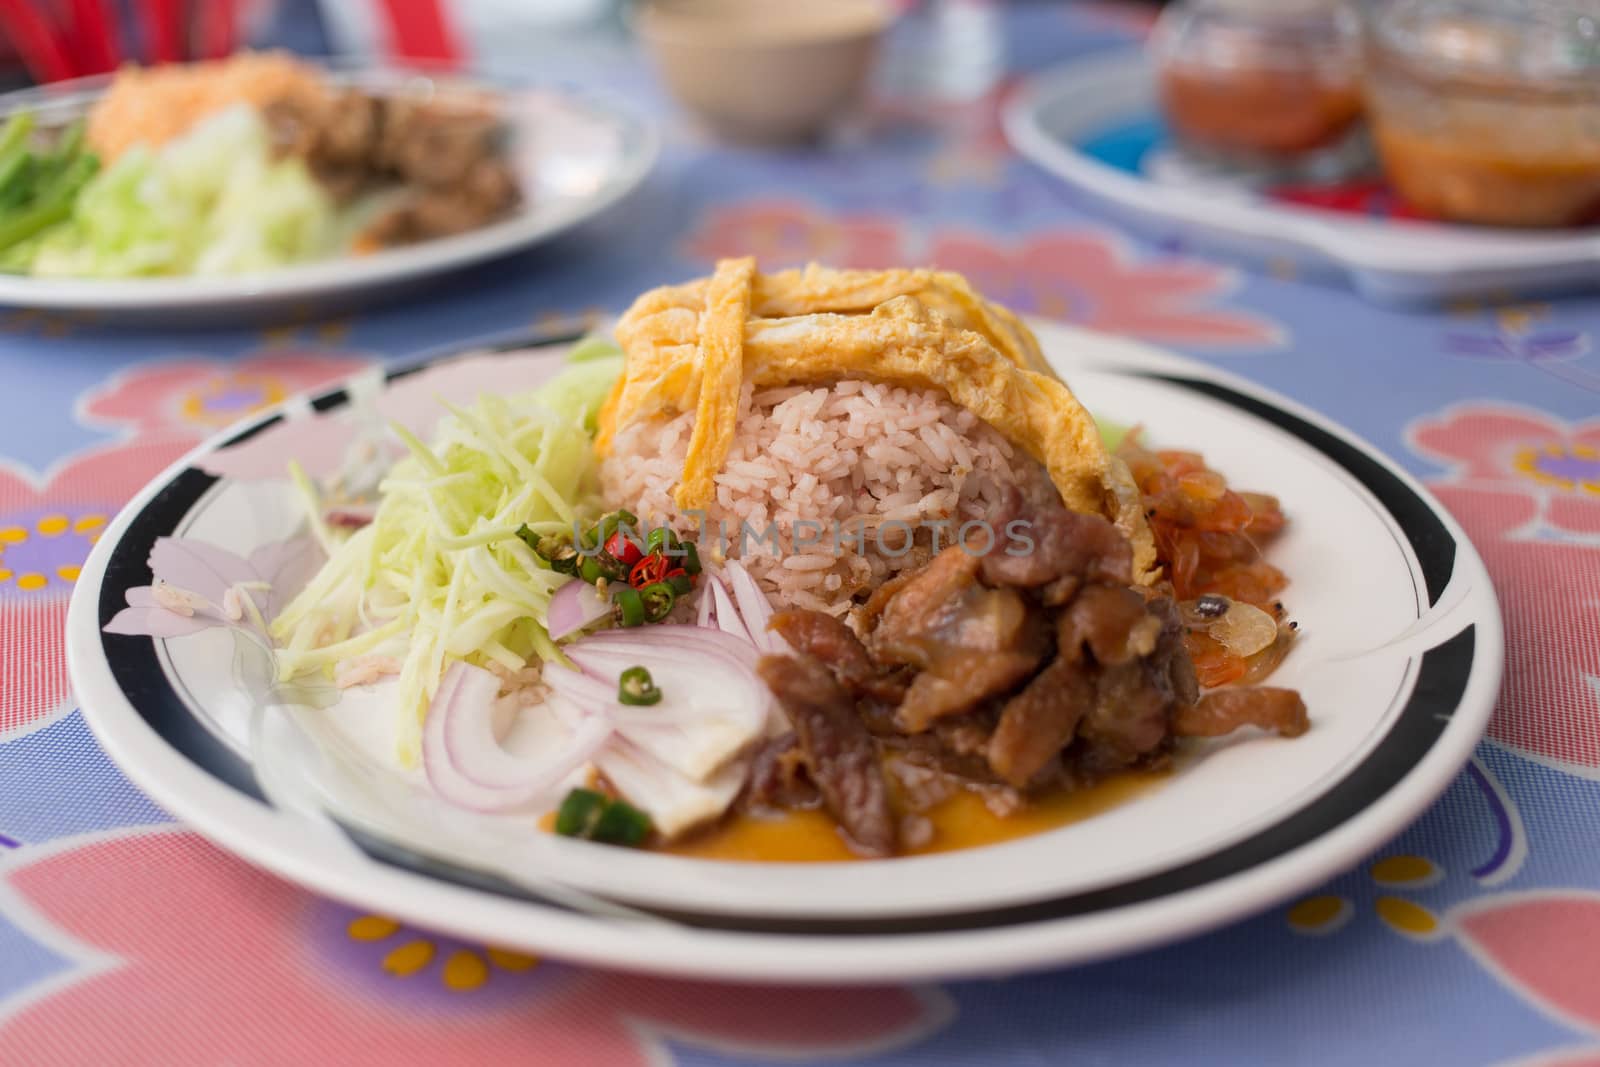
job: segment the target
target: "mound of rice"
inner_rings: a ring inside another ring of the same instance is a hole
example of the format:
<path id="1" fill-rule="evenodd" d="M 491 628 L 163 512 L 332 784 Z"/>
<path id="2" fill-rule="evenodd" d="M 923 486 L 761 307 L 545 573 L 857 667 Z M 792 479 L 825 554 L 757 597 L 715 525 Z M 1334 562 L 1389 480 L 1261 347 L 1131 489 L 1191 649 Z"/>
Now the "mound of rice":
<path id="1" fill-rule="evenodd" d="M 1010 444 L 998 432 L 939 393 L 846 379 L 824 387 L 793 386 L 754 393 L 746 383 L 733 447 L 716 483 L 716 501 L 707 511 L 700 551 L 713 570 L 723 556 L 740 558 L 779 605 L 845 614 L 858 594 L 869 591 L 896 572 L 921 565 L 929 558 L 937 520 L 951 523 L 939 531 L 941 546 L 952 543 L 961 524 L 988 516 L 1006 486 L 1015 485 L 1031 500 L 1060 499 L 1043 466 Z M 677 514 L 670 494 L 681 478 L 695 415 L 637 422 L 620 430 L 600 471 L 607 504 L 627 508 L 650 523 L 669 522 L 682 534 L 699 535 L 697 520 Z M 759 535 L 773 526 L 776 539 L 739 538 L 742 523 Z M 915 532 L 908 550 L 906 530 L 883 523 L 904 522 Z M 725 532 L 722 552 L 715 548 L 718 525 Z M 795 529 L 797 520 L 818 524 Z"/>
<path id="2" fill-rule="evenodd" d="M 107 164 L 138 142 L 156 148 L 189 131 L 203 119 L 242 102 L 258 109 L 280 100 L 316 105 L 328 97 L 328 89 L 318 69 L 280 50 L 260 53 L 241 53 L 222 60 L 150 67 L 127 65 L 119 70 L 108 90 L 91 110 L 87 124 L 87 141 Z"/>

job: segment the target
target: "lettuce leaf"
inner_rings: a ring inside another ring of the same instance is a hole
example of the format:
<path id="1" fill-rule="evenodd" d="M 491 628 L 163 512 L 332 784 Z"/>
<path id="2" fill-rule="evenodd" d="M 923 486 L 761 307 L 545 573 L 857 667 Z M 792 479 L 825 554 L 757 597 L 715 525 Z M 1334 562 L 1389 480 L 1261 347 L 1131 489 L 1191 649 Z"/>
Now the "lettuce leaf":
<path id="1" fill-rule="evenodd" d="M 220 276 L 268 270 L 323 254 L 332 228 L 334 205 L 298 159 L 273 159 L 267 127 L 256 110 L 242 105 L 218 113 L 157 151 L 136 145 L 89 181 L 78 197 L 71 220 L 47 234 L 34 251 L 30 268 L 35 276 L 119 278 L 162 275 Z"/>

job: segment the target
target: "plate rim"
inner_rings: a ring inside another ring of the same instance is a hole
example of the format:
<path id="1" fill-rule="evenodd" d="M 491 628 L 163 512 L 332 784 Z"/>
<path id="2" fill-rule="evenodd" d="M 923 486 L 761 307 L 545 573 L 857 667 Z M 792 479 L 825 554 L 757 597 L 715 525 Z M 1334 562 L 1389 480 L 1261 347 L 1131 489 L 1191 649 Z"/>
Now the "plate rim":
<path id="1" fill-rule="evenodd" d="M 1039 118 L 1052 102 L 1080 90 L 1083 84 L 1149 78 L 1147 53 L 1142 49 L 1117 49 L 1111 53 L 1079 58 L 1030 76 L 1002 103 L 1001 124 L 1011 148 L 1048 173 L 1105 200 L 1144 216 L 1315 252 L 1377 296 L 1391 288 L 1392 281 L 1378 286 L 1376 275 L 1403 279 L 1408 287 L 1474 271 L 1515 269 L 1524 272 L 1600 267 L 1600 228 L 1554 235 L 1534 234 L 1513 229 L 1467 227 L 1435 222 L 1407 223 L 1407 232 L 1424 234 L 1429 240 L 1459 245 L 1446 272 L 1429 265 L 1438 261 L 1434 244 L 1427 255 L 1398 246 L 1392 225 L 1360 217 L 1334 216 L 1308 208 L 1215 197 L 1199 190 L 1162 186 L 1163 197 L 1150 197 L 1152 182 L 1099 162 L 1051 135 Z M 1440 295 L 1454 295 L 1448 286 L 1441 286 Z"/>
<path id="2" fill-rule="evenodd" d="M 601 119 L 620 130 L 627 146 L 618 170 L 595 192 L 552 211 L 528 210 L 468 232 L 361 257 L 339 256 L 251 274 L 205 278 L 190 276 L 122 279 L 47 279 L 0 273 L 0 307 L 39 311 L 120 314 L 201 311 L 337 297 L 447 273 L 528 248 L 569 231 L 611 209 L 643 184 L 660 160 L 664 139 L 656 124 L 602 92 L 561 82 L 519 84 L 483 73 L 477 76 L 452 76 L 449 82 L 503 96 L 516 92 L 539 91 L 560 98 L 564 106 Z M 103 91 L 109 76 L 94 77 L 0 94 L 0 116 L 21 107 L 35 106 L 29 98 L 56 104 L 89 99 Z M 441 73 L 372 63 L 317 65 L 338 80 L 355 84 L 373 84 L 398 77 L 444 77 Z"/>
<path id="3" fill-rule="evenodd" d="M 368 905 L 381 896 L 385 910 L 423 925 L 598 964 L 709 978 L 773 981 L 865 981 L 998 973 L 1094 959 L 1195 934 L 1255 911 L 1344 869 L 1414 819 L 1452 780 L 1483 732 L 1499 686 L 1504 651 L 1498 606 L 1481 561 L 1458 525 L 1410 475 L 1359 438 L 1292 401 L 1213 368 L 1142 344 L 1052 324 L 1035 324 L 1050 341 L 1098 348 L 1112 367 L 1181 373 L 1231 388 L 1320 427 L 1374 459 L 1421 500 L 1455 542 L 1457 574 L 1465 567 L 1479 605 L 1472 667 L 1451 719 L 1422 755 L 1388 788 L 1347 818 L 1297 847 L 1228 876 L 1133 904 L 1009 926 L 908 933 L 804 934 L 716 930 L 595 918 L 429 877 L 372 859 L 344 842 L 306 839 L 303 824 L 224 785 L 157 734 L 116 684 L 99 642 L 100 591 L 108 558 L 129 524 L 161 487 L 195 458 L 240 433 L 236 426 L 204 442 L 157 478 L 118 514 L 86 563 L 68 615 L 68 661 L 85 719 L 110 756 L 153 797 L 228 851 L 331 897 Z M 494 346 L 492 339 L 441 348 L 424 362 Z M 250 427 L 274 416 L 275 408 L 242 423 Z"/>

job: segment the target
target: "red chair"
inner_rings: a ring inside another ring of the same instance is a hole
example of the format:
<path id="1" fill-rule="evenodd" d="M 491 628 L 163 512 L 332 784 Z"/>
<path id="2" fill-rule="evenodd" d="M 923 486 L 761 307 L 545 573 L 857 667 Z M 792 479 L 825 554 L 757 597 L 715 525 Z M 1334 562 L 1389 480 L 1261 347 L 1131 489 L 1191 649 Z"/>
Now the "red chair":
<path id="1" fill-rule="evenodd" d="M 0 0 L 0 51 L 14 51 L 38 84 L 114 71 L 125 60 L 159 63 L 224 57 L 242 45 L 241 33 L 276 0 Z M 463 55 L 447 14 L 448 0 L 343 0 L 371 4 L 384 31 L 390 59 L 450 66 L 458 65 Z M 132 20 L 132 27 L 122 26 L 123 16 Z"/>

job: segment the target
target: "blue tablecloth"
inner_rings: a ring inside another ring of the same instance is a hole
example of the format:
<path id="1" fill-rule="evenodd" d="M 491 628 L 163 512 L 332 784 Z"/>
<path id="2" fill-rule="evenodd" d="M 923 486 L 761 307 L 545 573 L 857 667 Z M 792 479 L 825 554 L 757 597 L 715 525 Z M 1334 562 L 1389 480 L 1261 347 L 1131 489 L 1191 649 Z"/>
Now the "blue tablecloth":
<path id="1" fill-rule="evenodd" d="M 1114 229 L 1003 145 L 993 95 L 926 125 L 891 120 L 830 147 L 774 152 L 735 150 L 706 141 L 673 109 L 646 67 L 631 62 L 567 69 L 553 56 L 543 71 L 611 91 L 664 124 L 665 161 L 640 194 L 596 224 L 537 251 L 438 283 L 421 298 L 343 318 L 199 332 L 101 329 L 83 320 L 0 309 L 0 1033 L 0 1063 L 100 1062 L 155 1063 L 484 1062 L 735 1064 L 753 1062 L 987 1063 L 1600 1064 L 1600 354 L 1600 296 L 1406 312 L 1370 306 L 1348 291 L 1246 272 Z M 94 745 L 65 682 L 60 625 L 77 567 L 108 512 L 193 441 L 258 406 L 377 361 L 516 326 L 618 310 L 646 286 L 703 272 L 718 254 L 756 252 L 766 266 L 815 259 L 846 267 L 932 262 L 964 271 L 992 295 L 1020 309 L 1157 342 L 1254 378 L 1349 425 L 1427 481 L 1468 530 L 1494 574 L 1507 620 L 1508 678 L 1489 738 L 1443 799 L 1402 837 L 1307 898 L 1195 941 L 1079 970 L 933 989 L 775 992 L 592 973 L 436 937 L 312 898 L 200 842 L 139 794 Z M 1132 39 L 1140 19 L 1120 8 L 1034 4 L 1005 14 L 1013 74 Z"/>

